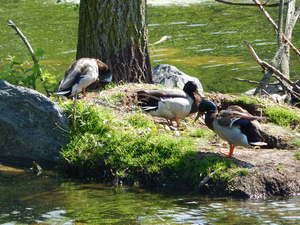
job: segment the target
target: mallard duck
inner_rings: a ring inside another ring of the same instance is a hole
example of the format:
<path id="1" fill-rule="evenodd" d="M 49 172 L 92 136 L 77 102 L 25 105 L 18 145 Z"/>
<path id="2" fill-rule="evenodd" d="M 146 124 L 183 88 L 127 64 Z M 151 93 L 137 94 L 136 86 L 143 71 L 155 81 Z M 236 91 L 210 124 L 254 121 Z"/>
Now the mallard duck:
<path id="1" fill-rule="evenodd" d="M 83 93 L 84 97 L 86 96 L 86 88 L 98 80 L 105 82 L 110 82 L 112 78 L 110 71 L 107 65 L 98 59 L 90 58 L 81 58 L 74 62 L 70 66 L 65 73 L 64 78 L 60 83 L 58 90 L 55 94 L 70 97 L 76 97 L 79 93 Z"/>
<path id="2" fill-rule="evenodd" d="M 201 96 L 198 94 L 197 87 L 196 83 L 192 81 L 188 81 L 184 86 L 183 90 L 169 89 L 144 90 L 137 92 L 138 99 L 141 104 L 141 109 L 153 116 L 165 118 L 170 126 L 172 126 L 175 119 L 178 128 L 180 125 L 180 119 L 184 118 L 190 114 L 195 112 L 199 109 L 197 107 L 201 100 Z"/>
<path id="3" fill-rule="evenodd" d="M 223 110 L 218 113 L 217 107 L 212 101 L 204 100 L 199 104 L 199 111 L 196 120 L 203 114 L 205 114 L 205 122 L 206 126 L 215 132 L 219 136 L 223 139 L 227 141 L 230 145 L 229 152 L 225 154 L 229 157 L 232 157 L 234 150 L 235 146 L 242 146 L 246 147 L 255 146 L 261 146 L 268 145 L 264 141 L 257 121 L 265 119 L 263 117 L 253 116 L 246 110 L 236 105 L 229 106 L 226 110 Z"/>

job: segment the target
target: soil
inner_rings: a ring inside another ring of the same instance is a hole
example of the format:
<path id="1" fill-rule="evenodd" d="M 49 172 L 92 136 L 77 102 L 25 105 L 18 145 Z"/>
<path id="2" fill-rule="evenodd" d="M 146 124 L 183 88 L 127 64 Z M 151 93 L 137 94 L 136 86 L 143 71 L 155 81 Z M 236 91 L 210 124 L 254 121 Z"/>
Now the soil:
<path id="1" fill-rule="evenodd" d="M 249 169 L 249 173 L 243 176 L 237 176 L 231 184 L 230 182 L 230 187 L 224 186 L 224 193 L 250 198 L 265 198 L 271 196 L 288 196 L 300 194 L 300 161 L 296 159 L 295 155 L 300 149 L 292 143 L 296 138 L 300 140 L 300 133 L 299 126 L 293 129 L 284 128 L 271 124 L 262 124 L 262 128 L 265 132 L 268 138 L 268 149 L 253 149 L 242 147 L 236 147 L 232 160 L 241 168 Z M 137 90 L 148 88 L 158 88 L 158 86 L 146 84 L 131 84 L 122 86 L 99 92 L 89 93 L 87 100 L 92 103 L 111 108 L 121 115 L 125 112 L 129 113 L 136 110 L 135 100 L 133 93 Z M 199 144 L 199 155 L 216 154 L 224 156 L 220 153 L 228 151 L 229 145 L 216 136 L 215 140 Z M 233 96 L 218 94 L 209 94 L 207 98 L 212 100 L 220 106 L 228 105 Z M 108 97 L 118 93 L 124 93 L 123 98 L 121 103 L 113 104 L 109 102 Z M 191 129 L 197 127 L 205 127 L 202 123 L 189 123 L 192 119 L 182 129 Z M 251 113 L 259 112 L 260 106 L 246 105 L 243 106 L 252 111 Z M 159 123 L 165 126 L 163 120 L 149 116 Z M 179 130 L 175 129 L 174 136 L 178 136 Z"/>

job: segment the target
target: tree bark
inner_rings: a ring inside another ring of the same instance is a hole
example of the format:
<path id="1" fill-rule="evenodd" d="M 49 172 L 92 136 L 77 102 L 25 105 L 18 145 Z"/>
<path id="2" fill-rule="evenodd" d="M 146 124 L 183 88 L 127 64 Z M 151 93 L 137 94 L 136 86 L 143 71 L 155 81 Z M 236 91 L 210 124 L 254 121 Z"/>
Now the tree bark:
<path id="1" fill-rule="evenodd" d="M 80 7 L 77 52 L 76 58 L 88 57 L 97 58 L 105 62 L 109 65 L 113 75 L 113 81 L 118 82 L 152 82 L 152 78 L 150 62 L 147 45 L 148 41 L 148 34 L 146 24 L 146 0 L 85 0 L 81 0 Z"/>

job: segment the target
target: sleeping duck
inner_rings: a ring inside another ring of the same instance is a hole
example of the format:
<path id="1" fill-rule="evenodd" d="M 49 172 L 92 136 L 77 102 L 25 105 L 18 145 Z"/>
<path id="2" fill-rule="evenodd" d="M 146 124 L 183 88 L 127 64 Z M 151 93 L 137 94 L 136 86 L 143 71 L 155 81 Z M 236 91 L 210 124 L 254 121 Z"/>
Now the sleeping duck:
<path id="1" fill-rule="evenodd" d="M 192 113 L 198 112 L 198 106 L 201 100 L 201 97 L 198 93 L 197 87 L 196 83 L 192 81 L 188 81 L 184 86 L 183 90 L 169 89 L 162 89 L 138 91 L 137 94 L 138 101 L 141 103 L 141 109 L 153 116 L 165 118 L 170 126 L 172 126 L 175 119 L 178 128 L 180 125 L 180 120 L 186 117 Z"/>
<path id="2" fill-rule="evenodd" d="M 265 118 L 251 115 L 248 111 L 236 105 L 229 106 L 226 110 L 223 110 L 218 113 L 217 106 L 212 102 L 207 100 L 203 100 L 199 106 L 199 111 L 196 120 L 203 114 L 205 113 L 205 124 L 219 136 L 228 142 L 230 146 L 229 151 L 226 155 L 230 158 L 233 154 L 235 146 L 242 146 L 246 147 L 255 146 L 261 146 L 268 145 L 264 141 L 257 121 Z"/>
<path id="3" fill-rule="evenodd" d="M 84 98 L 86 95 L 86 88 L 98 80 L 102 82 L 109 82 L 112 80 L 112 76 L 108 67 L 106 64 L 97 59 L 91 58 L 81 58 L 71 64 L 67 71 L 65 73 L 64 78 L 61 82 L 58 89 L 57 95 L 65 96 L 69 98 L 77 96 L 79 93 L 83 93 Z"/>

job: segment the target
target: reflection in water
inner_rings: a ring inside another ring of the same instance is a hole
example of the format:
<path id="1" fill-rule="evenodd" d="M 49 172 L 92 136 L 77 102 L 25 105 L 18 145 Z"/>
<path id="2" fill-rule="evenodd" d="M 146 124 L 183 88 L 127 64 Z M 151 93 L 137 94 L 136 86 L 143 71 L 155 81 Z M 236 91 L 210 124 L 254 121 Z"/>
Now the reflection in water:
<path id="1" fill-rule="evenodd" d="M 8 173 L 7 166 L 5 172 L 0 168 L 0 224 L 98 224 L 214 224 L 218 225 L 227 224 L 296 224 L 300 223 L 300 198 L 296 197 L 291 199 L 280 200 L 276 199 L 270 200 L 240 200 L 229 198 L 214 198 L 207 196 L 172 195 L 168 194 L 151 193 L 140 189 L 126 188 L 115 188 L 99 184 L 85 184 L 63 179 L 58 177 L 46 176 L 37 177 L 27 173 L 13 170 Z"/>

